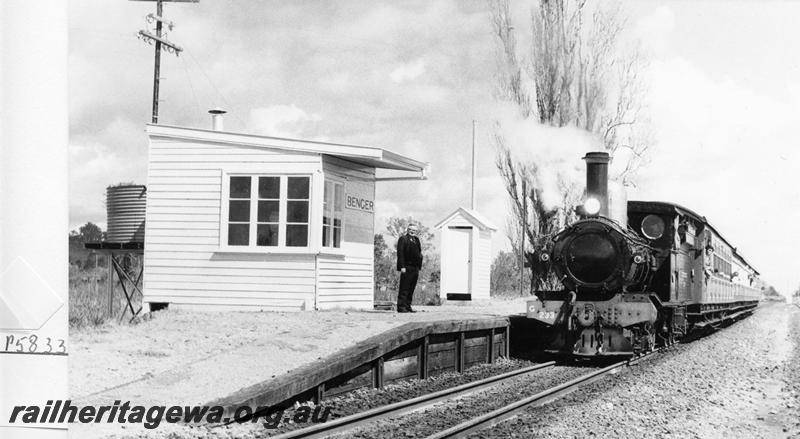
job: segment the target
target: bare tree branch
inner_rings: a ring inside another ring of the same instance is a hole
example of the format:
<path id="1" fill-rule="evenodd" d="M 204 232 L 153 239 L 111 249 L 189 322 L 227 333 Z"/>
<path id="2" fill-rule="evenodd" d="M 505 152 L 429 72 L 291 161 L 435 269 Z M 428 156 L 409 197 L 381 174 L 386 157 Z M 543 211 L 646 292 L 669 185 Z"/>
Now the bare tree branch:
<path id="1" fill-rule="evenodd" d="M 498 45 L 497 97 L 516 106 L 524 119 L 533 119 L 542 124 L 556 127 L 575 126 L 596 135 L 613 159 L 626 161 L 617 179 L 628 185 L 635 184 L 636 171 L 646 163 L 646 156 L 652 143 L 642 105 L 643 88 L 640 73 L 643 63 L 638 51 L 626 56 L 620 56 L 619 41 L 627 23 L 618 5 L 609 7 L 606 3 L 590 7 L 585 0 L 539 0 L 532 6 L 530 17 L 532 43 L 525 56 L 520 57 L 508 0 L 492 0 L 491 7 L 492 28 Z M 513 218 L 508 227 L 516 230 L 525 229 L 526 246 L 522 250 L 531 267 L 532 289 L 558 288 L 558 281 L 536 255 L 548 247 L 550 238 L 567 223 L 575 219 L 573 207 L 580 201 L 581 192 L 562 178 L 558 183 L 562 206 L 550 207 L 544 202 L 541 163 L 525 162 L 514 156 L 502 133 L 502 126 L 495 127 L 494 143 L 497 147 L 496 165 L 508 191 Z M 510 236 L 519 250 L 522 233 Z"/>

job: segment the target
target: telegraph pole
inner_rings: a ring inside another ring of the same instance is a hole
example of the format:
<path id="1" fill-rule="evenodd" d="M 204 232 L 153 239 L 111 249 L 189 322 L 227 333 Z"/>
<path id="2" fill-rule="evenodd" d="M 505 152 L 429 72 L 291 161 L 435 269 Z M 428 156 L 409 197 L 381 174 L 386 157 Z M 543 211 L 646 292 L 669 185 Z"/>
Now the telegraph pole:
<path id="1" fill-rule="evenodd" d="M 157 38 L 155 42 L 155 61 L 154 68 L 153 91 L 152 114 L 152 124 L 158 124 L 158 105 L 160 81 L 160 63 L 161 41 L 160 41 L 162 29 L 162 20 L 156 20 L 156 34 Z M 160 0 L 157 1 L 157 10 L 156 14 L 159 18 L 163 16 L 163 2 Z"/>
<path id="2" fill-rule="evenodd" d="M 160 60 L 161 50 L 163 49 L 178 56 L 183 49 L 175 44 L 166 39 L 166 34 L 162 35 L 163 26 L 165 23 L 170 31 L 174 28 L 174 23 L 163 18 L 163 2 L 184 3 L 196 3 L 200 0 L 130 0 L 133 1 L 156 1 L 156 14 L 147 14 L 148 23 L 155 21 L 156 25 L 155 31 L 155 35 L 145 30 L 138 31 L 138 37 L 143 40 L 155 45 L 154 77 L 153 82 L 152 124 L 158 124 L 158 119 L 159 94 L 160 82 Z"/>

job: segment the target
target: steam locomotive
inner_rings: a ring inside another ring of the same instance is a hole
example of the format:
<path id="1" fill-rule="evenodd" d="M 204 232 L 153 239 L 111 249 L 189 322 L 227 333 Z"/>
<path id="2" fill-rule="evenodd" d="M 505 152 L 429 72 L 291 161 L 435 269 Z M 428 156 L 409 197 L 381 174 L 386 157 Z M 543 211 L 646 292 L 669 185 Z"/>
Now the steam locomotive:
<path id="1" fill-rule="evenodd" d="M 535 291 L 535 299 L 527 303 L 527 317 L 536 320 L 550 329 L 546 352 L 580 356 L 633 355 L 649 351 L 660 345 L 670 344 L 693 330 L 718 324 L 750 313 L 758 304 L 762 289 L 757 272 L 719 232 L 703 216 L 676 204 L 661 202 L 629 201 L 626 209 L 614 209 L 609 206 L 608 179 L 609 154 L 603 152 L 590 152 L 583 158 L 587 164 L 587 185 L 585 202 L 577 209 L 580 219 L 559 232 L 546 250 L 534 256 L 547 263 L 560 279 L 564 289 L 559 291 Z"/>

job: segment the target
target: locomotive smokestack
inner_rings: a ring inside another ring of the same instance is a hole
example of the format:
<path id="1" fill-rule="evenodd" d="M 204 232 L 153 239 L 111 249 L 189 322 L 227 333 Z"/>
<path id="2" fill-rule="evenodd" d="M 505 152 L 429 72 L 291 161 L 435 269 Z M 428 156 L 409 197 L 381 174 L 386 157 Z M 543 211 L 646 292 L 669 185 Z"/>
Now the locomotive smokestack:
<path id="1" fill-rule="evenodd" d="M 610 159 L 608 152 L 589 152 L 583 158 L 586 162 L 587 167 L 586 182 L 586 187 L 587 199 L 592 198 L 596 199 L 600 203 L 598 215 L 608 217 L 609 213 L 608 178 L 608 166 Z"/>

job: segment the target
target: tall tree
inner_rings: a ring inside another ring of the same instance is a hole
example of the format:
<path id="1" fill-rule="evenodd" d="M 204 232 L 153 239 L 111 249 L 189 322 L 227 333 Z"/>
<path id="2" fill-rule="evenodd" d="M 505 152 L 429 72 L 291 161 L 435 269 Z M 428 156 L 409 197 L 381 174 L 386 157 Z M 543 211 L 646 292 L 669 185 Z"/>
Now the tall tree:
<path id="1" fill-rule="evenodd" d="M 492 24 L 498 47 L 497 98 L 513 105 L 523 119 L 554 127 L 575 127 L 591 133 L 616 161 L 623 161 L 624 166 L 615 166 L 622 171 L 613 177 L 624 184 L 633 184 L 636 172 L 642 165 L 650 143 L 649 126 L 643 115 L 641 98 L 643 91 L 640 75 L 642 60 L 636 51 L 624 56 L 620 55 L 619 41 L 625 22 L 618 7 L 609 8 L 606 4 L 587 6 L 587 0 L 540 0 L 531 7 L 531 46 L 521 50 L 517 42 L 508 0 L 492 0 Z M 517 236 L 514 246 L 519 248 L 523 231 L 527 242 L 524 252 L 531 268 L 531 289 L 548 289 L 558 287 L 559 283 L 538 256 L 548 245 L 553 234 L 574 218 L 573 208 L 579 200 L 578 189 L 566 178 L 558 176 L 557 186 L 562 196 L 560 206 L 545 201 L 541 169 L 546 163 L 523 160 L 513 154 L 502 127 L 498 124 L 493 137 L 498 150 L 496 164 L 508 191 L 513 216 L 509 227 L 512 240 Z"/>
<path id="2" fill-rule="evenodd" d="M 90 221 L 75 230 L 71 231 L 68 238 L 69 246 L 69 258 L 70 262 L 82 267 L 88 266 L 90 261 L 89 257 L 91 251 L 84 249 L 84 243 L 91 242 L 98 242 L 103 239 L 104 233 L 100 227 Z"/>

